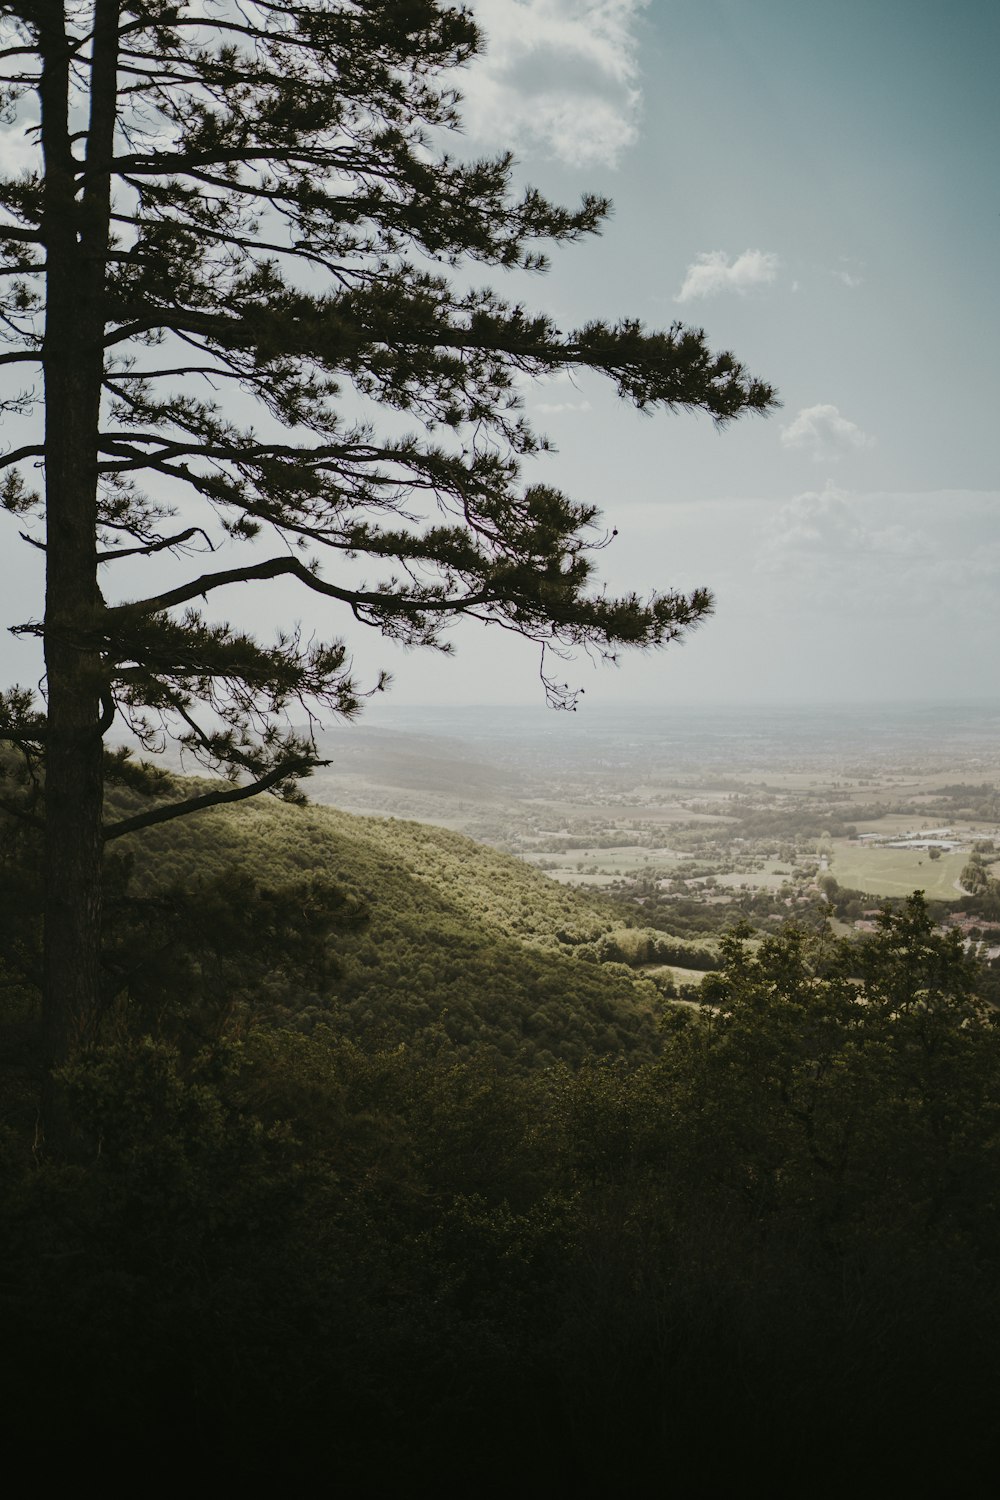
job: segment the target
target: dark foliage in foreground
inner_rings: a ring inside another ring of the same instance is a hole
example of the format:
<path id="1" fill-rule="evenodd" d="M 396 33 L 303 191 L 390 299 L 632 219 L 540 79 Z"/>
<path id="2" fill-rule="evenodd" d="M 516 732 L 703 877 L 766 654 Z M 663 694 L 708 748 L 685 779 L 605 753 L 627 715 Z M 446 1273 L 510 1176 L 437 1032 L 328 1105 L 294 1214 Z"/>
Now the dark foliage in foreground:
<path id="1" fill-rule="evenodd" d="M 522 1492 L 570 1493 L 583 1484 L 679 1491 L 760 1475 L 779 1493 L 940 1483 L 966 1494 L 992 1455 L 1000 1325 L 1000 1035 L 960 945 L 935 935 L 918 898 L 859 950 L 789 931 L 752 951 L 734 935 L 700 1012 L 675 1010 L 659 1058 L 524 1070 L 504 1061 L 367 1050 L 320 1026 L 305 1034 L 270 1024 L 200 1046 L 124 1032 L 65 1071 L 81 1144 L 75 1160 L 33 1158 L 12 1116 L 4 1142 L 4 1410 L 23 1436 L 160 1442 L 178 1432 L 240 1466 L 270 1448 L 285 1476 L 317 1463 L 347 1493 L 518 1483 Z"/>

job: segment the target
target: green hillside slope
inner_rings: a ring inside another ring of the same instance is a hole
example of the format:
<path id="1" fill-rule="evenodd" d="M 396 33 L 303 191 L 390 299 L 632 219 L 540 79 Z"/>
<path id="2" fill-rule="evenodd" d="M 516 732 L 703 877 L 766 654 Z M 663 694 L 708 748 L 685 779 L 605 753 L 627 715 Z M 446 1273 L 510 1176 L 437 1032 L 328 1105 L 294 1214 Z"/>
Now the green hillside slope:
<path id="1" fill-rule="evenodd" d="M 642 942 L 612 905 L 554 883 L 519 861 L 439 828 L 259 799 L 242 807 L 216 810 L 130 836 L 115 846 L 126 862 L 125 931 L 118 960 L 135 1004 L 164 1004 L 169 983 L 219 1004 L 264 1008 L 307 1030 L 319 1021 L 364 1042 L 509 1057 L 538 1064 L 657 1050 L 660 995 L 651 981 L 614 959 L 643 957 Z M 140 899 L 141 921 L 129 914 Z"/>

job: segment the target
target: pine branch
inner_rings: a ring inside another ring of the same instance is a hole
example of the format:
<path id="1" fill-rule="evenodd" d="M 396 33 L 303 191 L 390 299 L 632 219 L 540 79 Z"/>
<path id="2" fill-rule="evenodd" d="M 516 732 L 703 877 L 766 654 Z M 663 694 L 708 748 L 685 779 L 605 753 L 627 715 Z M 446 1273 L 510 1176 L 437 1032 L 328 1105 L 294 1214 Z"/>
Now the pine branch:
<path id="1" fill-rule="evenodd" d="M 200 535 L 204 538 L 209 550 L 215 550 L 210 538 L 202 527 L 192 526 L 171 537 L 160 538 L 145 545 L 129 548 L 105 550 L 97 554 L 98 563 L 116 560 L 126 557 L 143 555 L 147 556 L 166 549 L 181 546 L 196 535 Z"/>
<path id="2" fill-rule="evenodd" d="M 39 830 L 43 830 L 45 826 L 44 820 L 29 812 L 5 798 L 0 798 L 0 811 L 6 813 L 19 821 Z"/>
<path id="3" fill-rule="evenodd" d="M 45 447 L 43 443 L 33 445 L 26 445 L 0 458 L 0 470 L 10 467 L 28 458 L 45 457 Z"/>
<path id="4" fill-rule="evenodd" d="M 253 782 L 223 791 L 211 792 L 153 809 L 107 826 L 103 835 L 105 843 L 131 833 L 212 807 L 234 803 L 254 797 L 286 781 L 301 777 L 313 769 L 330 763 L 315 759 L 299 758 L 282 763 L 264 776 Z"/>
<path id="5" fill-rule="evenodd" d="M 338 600 L 356 610 L 364 606 L 388 615 L 431 612 L 460 612 L 489 602 L 497 595 L 488 590 L 452 599 L 413 599 L 389 595 L 381 591 L 351 590 L 326 582 L 295 558 L 287 557 L 205 575 L 187 584 L 141 601 L 132 601 L 107 609 L 105 618 L 113 630 L 130 619 L 159 613 L 194 599 L 206 597 L 210 591 L 233 584 L 267 580 L 282 576 L 293 576 L 313 591 Z"/>

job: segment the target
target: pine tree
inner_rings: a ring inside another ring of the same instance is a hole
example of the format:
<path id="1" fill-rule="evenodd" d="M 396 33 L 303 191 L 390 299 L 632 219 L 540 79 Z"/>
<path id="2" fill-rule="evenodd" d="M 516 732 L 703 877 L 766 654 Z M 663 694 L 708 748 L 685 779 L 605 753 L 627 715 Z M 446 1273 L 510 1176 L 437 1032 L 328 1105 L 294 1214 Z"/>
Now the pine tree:
<path id="1" fill-rule="evenodd" d="M 0 733 L 23 754 L 21 816 L 46 826 L 45 1009 L 50 1056 L 57 1060 L 91 1037 L 100 1009 L 100 894 L 103 845 L 145 823 L 266 790 L 288 792 L 317 760 L 309 737 L 289 731 L 290 714 L 354 714 L 362 697 L 343 641 L 318 643 L 286 630 L 269 645 L 211 616 L 225 590 L 287 576 L 396 642 L 445 648 L 445 626 L 459 615 L 492 621 L 548 647 L 588 646 L 603 654 L 673 641 L 711 609 L 708 591 L 611 598 L 591 581 L 596 511 L 548 486 L 521 482 L 521 461 L 545 448 L 520 411 L 518 379 L 585 366 L 604 373 L 637 408 L 701 408 L 719 422 L 773 406 L 774 394 L 727 353 L 712 354 L 700 330 L 646 331 L 632 319 L 568 330 L 454 274 L 470 264 L 544 270 L 539 244 L 575 241 L 598 230 L 609 204 L 591 195 L 570 211 L 512 187 L 511 157 L 465 161 L 440 148 L 459 116 L 449 77 L 481 44 L 469 13 L 432 0 L 79 0 L 0 3 L 0 39 L 8 119 L 23 119 L 38 153 L 33 171 L 0 183 L 0 362 L 43 378 L 3 408 L 45 423 L 4 457 L 3 500 L 45 552 L 45 616 L 14 628 L 41 637 L 45 655 L 45 706 L 16 689 L 0 702 Z M 227 779 L 216 791 L 102 826 L 104 782 L 130 768 L 102 744 L 113 724 L 129 728 L 151 749 L 167 734 Z M 177 583 L 135 599 L 116 580 L 154 553 L 177 564 Z M 227 544 L 227 566 L 190 561 Z"/>

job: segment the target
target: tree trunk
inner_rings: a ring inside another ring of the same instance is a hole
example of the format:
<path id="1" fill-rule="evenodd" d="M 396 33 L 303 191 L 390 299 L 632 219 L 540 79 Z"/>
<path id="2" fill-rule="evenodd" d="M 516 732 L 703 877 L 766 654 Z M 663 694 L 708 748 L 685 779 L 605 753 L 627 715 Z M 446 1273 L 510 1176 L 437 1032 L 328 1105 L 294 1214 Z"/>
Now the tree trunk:
<path id="1" fill-rule="evenodd" d="M 46 252 L 46 322 L 43 355 L 46 412 L 45 459 L 47 549 L 44 636 L 48 708 L 46 771 L 46 843 L 43 1023 L 50 1068 L 93 1040 L 100 1013 L 100 974 L 103 763 L 101 708 L 105 676 L 101 647 L 102 602 L 97 581 L 97 480 L 98 430 L 104 362 L 104 284 L 109 221 L 109 165 L 116 108 L 117 0 L 99 0 L 95 17 L 86 190 L 78 200 L 69 126 L 69 57 L 61 4 L 47 4 L 42 31 L 44 69 L 41 90 L 42 140 L 46 166 L 42 229 Z"/>

